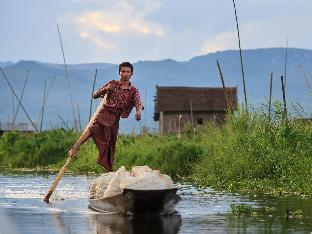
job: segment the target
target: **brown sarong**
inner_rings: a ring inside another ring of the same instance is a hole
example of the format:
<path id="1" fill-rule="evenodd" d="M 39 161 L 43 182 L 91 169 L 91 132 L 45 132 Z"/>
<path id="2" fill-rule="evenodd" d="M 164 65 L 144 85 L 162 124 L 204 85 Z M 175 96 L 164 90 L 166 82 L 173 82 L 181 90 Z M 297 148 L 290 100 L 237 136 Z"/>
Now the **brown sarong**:
<path id="1" fill-rule="evenodd" d="M 120 115 L 117 113 L 115 113 L 106 107 L 104 107 L 97 115 L 93 124 L 90 128 L 92 138 L 98 149 L 98 158 L 97 163 L 104 167 L 107 171 L 113 171 L 112 166 L 113 168 L 114 156 L 115 150 L 118 132 Z"/>

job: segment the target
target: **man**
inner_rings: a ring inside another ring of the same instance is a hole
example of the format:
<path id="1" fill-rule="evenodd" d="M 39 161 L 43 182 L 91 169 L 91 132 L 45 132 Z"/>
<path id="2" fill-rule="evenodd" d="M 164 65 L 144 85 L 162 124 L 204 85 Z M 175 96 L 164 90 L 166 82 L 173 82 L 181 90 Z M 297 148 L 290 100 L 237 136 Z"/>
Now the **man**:
<path id="1" fill-rule="evenodd" d="M 115 149 L 119 126 L 119 122 L 120 118 L 127 118 L 134 106 L 136 110 L 135 118 L 138 122 L 141 118 L 141 112 L 143 107 L 138 89 L 133 86 L 129 81 L 133 73 L 133 65 L 128 62 L 124 62 L 119 65 L 119 72 L 120 78 L 118 81 L 114 80 L 110 81 L 97 91 L 92 94 L 94 99 L 102 97 L 107 93 L 107 99 L 105 104 L 98 114 L 96 116 L 93 122 L 90 126 L 82 135 L 74 145 L 68 152 L 69 156 L 75 157 L 79 147 L 91 137 L 97 146 L 99 153 L 97 163 L 103 166 L 106 170 L 111 171 L 113 166 Z"/>

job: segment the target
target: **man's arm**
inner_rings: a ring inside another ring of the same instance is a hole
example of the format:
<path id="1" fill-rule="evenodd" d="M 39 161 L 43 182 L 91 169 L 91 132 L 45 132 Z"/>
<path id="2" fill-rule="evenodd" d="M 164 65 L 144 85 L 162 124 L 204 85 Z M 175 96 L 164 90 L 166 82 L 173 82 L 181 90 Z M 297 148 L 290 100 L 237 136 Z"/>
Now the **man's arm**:
<path id="1" fill-rule="evenodd" d="M 96 99 L 105 95 L 105 94 L 110 92 L 113 88 L 113 84 L 110 82 L 109 82 L 101 88 L 96 91 L 92 94 L 93 98 Z"/>
<path id="2" fill-rule="evenodd" d="M 144 108 L 141 101 L 140 95 L 138 91 L 139 90 L 136 90 L 134 99 L 135 103 L 136 112 L 135 117 L 135 118 L 137 121 L 141 120 L 141 113 L 143 109 L 144 111 Z"/>
<path id="3" fill-rule="evenodd" d="M 140 106 L 136 106 L 136 111 L 135 118 L 137 121 L 141 120 L 141 113 L 144 108 L 142 105 L 138 105 Z"/>

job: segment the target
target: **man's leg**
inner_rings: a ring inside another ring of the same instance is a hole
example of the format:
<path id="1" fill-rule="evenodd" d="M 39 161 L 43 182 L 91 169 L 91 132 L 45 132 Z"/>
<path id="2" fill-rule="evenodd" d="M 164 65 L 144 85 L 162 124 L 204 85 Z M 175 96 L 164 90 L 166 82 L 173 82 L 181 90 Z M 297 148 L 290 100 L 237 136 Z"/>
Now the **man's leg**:
<path id="1" fill-rule="evenodd" d="M 91 135 L 91 131 L 89 129 L 85 131 L 80 137 L 74 145 L 68 152 L 68 155 L 72 157 L 76 156 L 76 154 L 80 146 L 84 143 L 89 139 Z"/>

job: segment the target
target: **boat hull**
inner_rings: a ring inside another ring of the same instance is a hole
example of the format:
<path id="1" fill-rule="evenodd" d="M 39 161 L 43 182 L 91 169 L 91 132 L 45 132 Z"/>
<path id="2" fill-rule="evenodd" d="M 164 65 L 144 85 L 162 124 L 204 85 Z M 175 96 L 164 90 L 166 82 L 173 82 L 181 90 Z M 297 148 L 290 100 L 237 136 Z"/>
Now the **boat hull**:
<path id="1" fill-rule="evenodd" d="M 172 189 L 154 190 L 142 190 L 124 189 L 122 194 L 120 194 L 113 196 L 100 199 L 89 199 L 90 207 L 92 209 L 103 212 L 113 212 L 122 214 L 126 215 L 143 214 L 155 214 L 168 215 L 174 213 L 176 204 L 181 200 L 181 197 L 176 194 L 177 188 Z"/>

